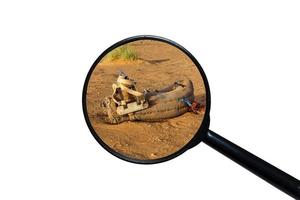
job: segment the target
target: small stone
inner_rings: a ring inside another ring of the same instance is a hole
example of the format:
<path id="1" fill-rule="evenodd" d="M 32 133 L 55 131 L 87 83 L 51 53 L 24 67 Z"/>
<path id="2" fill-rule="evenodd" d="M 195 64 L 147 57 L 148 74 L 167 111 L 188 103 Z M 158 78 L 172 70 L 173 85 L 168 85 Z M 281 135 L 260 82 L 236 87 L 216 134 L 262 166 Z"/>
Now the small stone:
<path id="1" fill-rule="evenodd" d="M 151 153 L 150 156 L 152 157 L 156 157 L 158 156 L 154 153 Z"/>

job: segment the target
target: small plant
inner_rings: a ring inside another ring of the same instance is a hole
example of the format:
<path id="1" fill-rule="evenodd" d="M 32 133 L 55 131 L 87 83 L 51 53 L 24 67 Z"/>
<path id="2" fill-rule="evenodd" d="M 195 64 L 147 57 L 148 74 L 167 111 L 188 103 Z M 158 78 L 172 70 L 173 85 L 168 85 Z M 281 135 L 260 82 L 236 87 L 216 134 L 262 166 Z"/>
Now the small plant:
<path id="1" fill-rule="evenodd" d="M 119 60 L 132 61 L 137 59 L 137 55 L 135 51 L 127 45 L 123 45 L 115 49 L 108 53 L 106 57 L 103 59 L 106 61 L 112 61 Z"/>

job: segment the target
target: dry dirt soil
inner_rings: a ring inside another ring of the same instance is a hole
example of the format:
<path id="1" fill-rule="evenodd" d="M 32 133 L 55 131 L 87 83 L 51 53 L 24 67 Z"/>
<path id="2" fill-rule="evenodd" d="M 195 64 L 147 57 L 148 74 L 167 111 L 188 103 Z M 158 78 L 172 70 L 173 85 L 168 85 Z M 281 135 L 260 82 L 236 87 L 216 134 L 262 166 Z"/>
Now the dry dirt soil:
<path id="1" fill-rule="evenodd" d="M 111 148 L 125 156 L 141 160 L 162 158 L 178 151 L 191 140 L 199 128 L 202 122 L 205 110 L 205 89 L 203 81 L 198 70 L 190 59 L 177 48 L 163 42 L 148 40 L 141 40 L 127 44 L 137 53 L 138 59 L 134 61 L 114 61 L 109 63 L 100 61 L 92 73 L 88 86 L 86 99 L 88 115 L 91 123 L 94 129 L 101 139 Z M 121 70 L 136 81 L 138 91 L 143 91 L 144 88 L 157 89 L 164 87 L 178 80 L 185 78 L 192 80 L 194 88 L 195 99 L 200 102 L 203 108 L 201 114 L 196 114 L 189 112 L 177 117 L 159 122 L 125 122 L 116 125 L 106 124 L 101 121 L 101 111 L 100 102 L 106 97 L 112 94 L 112 84 L 116 82 L 118 70 Z"/>

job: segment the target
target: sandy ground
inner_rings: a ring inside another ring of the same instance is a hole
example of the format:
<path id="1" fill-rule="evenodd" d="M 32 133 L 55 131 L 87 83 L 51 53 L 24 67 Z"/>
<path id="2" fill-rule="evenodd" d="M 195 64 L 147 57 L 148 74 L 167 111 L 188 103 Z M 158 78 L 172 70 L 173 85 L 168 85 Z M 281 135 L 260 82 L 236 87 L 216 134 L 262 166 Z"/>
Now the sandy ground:
<path id="1" fill-rule="evenodd" d="M 89 118 L 94 129 L 103 141 L 113 149 L 118 152 L 126 156 L 142 160 L 147 159 L 155 159 L 167 156 L 179 150 L 191 140 L 201 124 L 203 119 L 204 111 L 199 115 L 189 112 L 175 118 L 165 120 L 161 122 L 126 122 L 116 125 L 104 124 L 99 117 L 101 114 L 100 101 L 112 94 L 112 83 L 116 82 L 118 69 L 124 71 L 129 77 L 134 79 L 137 83 L 137 90 L 142 91 L 144 88 L 157 89 L 164 87 L 178 80 L 185 78 L 192 80 L 194 87 L 194 92 L 196 100 L 200 102 L 203 107 L 205 107 L 205 90 L 202 78 L 196 67 L 190 59 L 178 49 L 170 45 L 159 41 L 143 40 L 129 43 L 129 46 L 137 52 L 138 60 L 129 62 L 114 61 L 113 63 L 100 62 L 93 72 L 88 85 L 87 96 L 87 108 Z"/>

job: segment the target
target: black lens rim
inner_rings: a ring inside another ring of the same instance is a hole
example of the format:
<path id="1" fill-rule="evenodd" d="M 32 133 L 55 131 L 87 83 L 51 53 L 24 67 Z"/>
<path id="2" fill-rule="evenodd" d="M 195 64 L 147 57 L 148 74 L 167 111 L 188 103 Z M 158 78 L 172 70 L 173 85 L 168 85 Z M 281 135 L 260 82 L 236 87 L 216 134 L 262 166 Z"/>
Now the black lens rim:
<path id="1" fill-rule="evenodd" d="M 84 84 L 82 95 L 82 104 L 84 116 L 89 129 L 93 136 L 100 145 L 106 150 L 113 155 L 121 159 L 132 163 L 143 164 L 152 164 L 164 162 L 172 159 L 180 155 L 189 149 L 195 146 L 201 142 L 207 131 L 209 126 L 209 115 L 211 102 L 211 98 L 208 80 L 200 64 L 196 59 L 190 52 L 180 45 L 173 41 L 159 36 L 149 35 L 139 35 L 131 37 L 122 40 L 116 43 L 105 50 L 96 60 L 91 67 L 86 77 Z M 185 146 L 174 153 L 162 158 L 147 160 L 141 160 L 126 156 L 116 151 L 111 148 L 103 141 L 101 139 L 96 132 L 93 127 L 89 119 L 87 111 L 86 98 L 87 90 L 89 81 L 92 74 L 95 68 L 102 58 L 108 53 L 119 46 L 132 42 L 139 40 L 154 40 L 164 42 L 173 46 L 177 48 L 183 52 L 191 59 L 198 69 L 203 79 L 205 87 L 206 95 L 206 105 L 204 117 L 201 125 L 197 132 L 194 136 Z"/>

